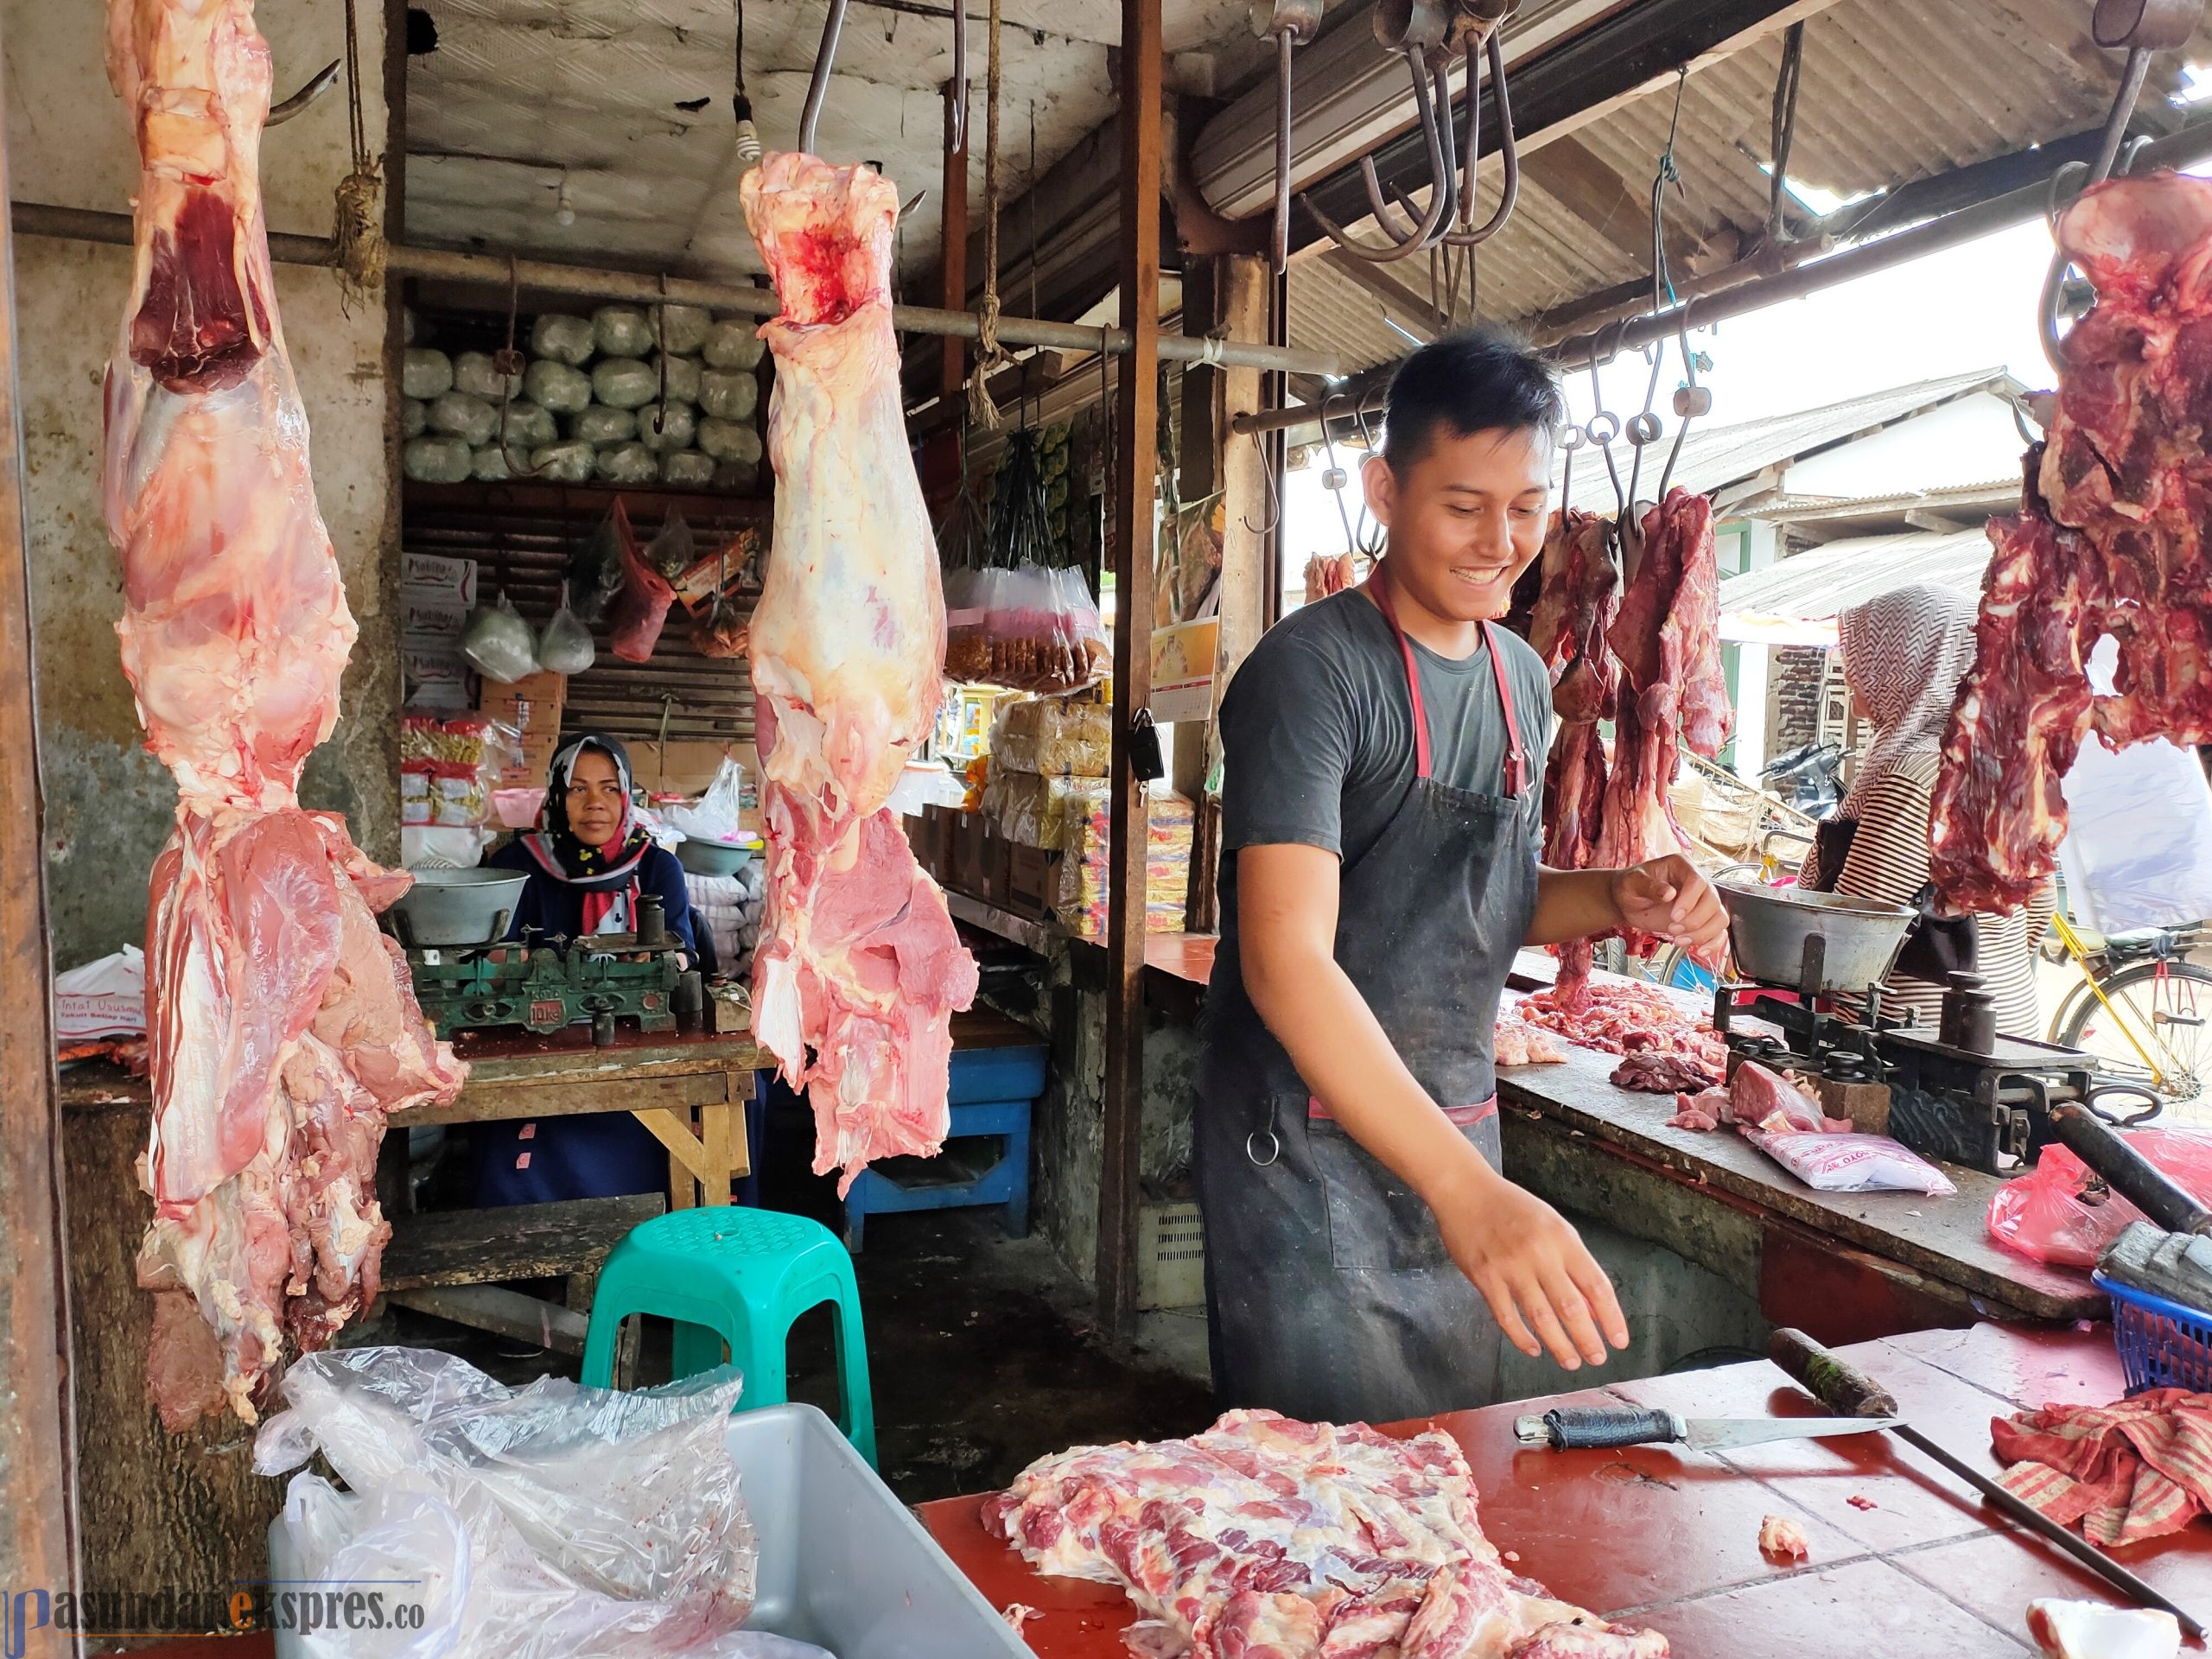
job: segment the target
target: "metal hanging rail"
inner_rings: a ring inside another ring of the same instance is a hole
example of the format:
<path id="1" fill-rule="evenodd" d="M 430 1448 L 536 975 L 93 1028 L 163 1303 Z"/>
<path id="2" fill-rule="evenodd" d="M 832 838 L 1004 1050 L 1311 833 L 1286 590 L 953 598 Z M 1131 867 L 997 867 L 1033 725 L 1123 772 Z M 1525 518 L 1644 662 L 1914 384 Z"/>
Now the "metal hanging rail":
<path id="1" fill-rule="evenodd" d="M 511 284 L 581 299 L 631 302 L 644 305 L 678 303 L 767 318 L 780 308 L 772 288 L 594 269 L 533 259 L 394 245 L 387 250 L 387 269 L 395 274 L 505 288 Z M 1296 350 L 1252 342 L 1162 334 L 1158 355 L 1169 360 L 1330 378 L 1346 372 L 1334 354 Z M 11 208 L 11 226 L 20 234 L 125 245 L 132 244 L 132 220 L 125 214 L 18 201 Z M 1133 348 L 1128 330 L 1007 316 L 1000 319 L 997 337 L 1005 344 L 1126 356 Z M 899 332 L 975 340 L 980 332 L 976 318 L 969 312 L 904 305 L 893 307 L 893 326 Z M 280 263 L 328 266 L 336 264 L 333 245 L 327 238 L 270 232 L 271 257 Z"/>

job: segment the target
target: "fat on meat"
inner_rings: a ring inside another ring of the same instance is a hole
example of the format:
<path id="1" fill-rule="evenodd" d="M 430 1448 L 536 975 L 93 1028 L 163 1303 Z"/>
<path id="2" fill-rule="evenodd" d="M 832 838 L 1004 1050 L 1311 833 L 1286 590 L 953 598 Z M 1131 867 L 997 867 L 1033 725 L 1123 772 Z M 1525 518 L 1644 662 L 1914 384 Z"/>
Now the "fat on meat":
<path id="1" fill-rule="evenodd" d="M 949 1017 L 972 1002 L 978 977 L 936 884 L 918 866 L 887 803 L 906 761 L 931 728 L 942 696 L 945 626 L 938 555 L 904 429 L 889 289 L 897 190 L 867 166 L 833 167 L 808 154 L 772 154 L 741 181 L 741 205 L 777 290 L 782 311 L 760 328 L 777 363 L 766 447 L 779 482 L 772 550 L 749 635 L 767 850 L 766 904 L 754 968 L 753 1029 L 793 1086 L 807 1090 L 817 1121 L 816 1173 L 842 1168 L 841 1194 L 873 1158 L 937 1153 L 948 1127 Z"/>
<path id="2" fill-rule="evenodd" d="M 1459 1444 L 1440 1431 L 1395 1440 L 1364 1425 L 1306 1424 L 1266 1411 L 1234 1411 L 1190 1440 L 1077 1448 L 1035 1462 L 982 1509 L 985 1529 L 1009 1541 L 1039 1573 L 1120 1586 L 1144 1616 L 1123 1638 L 1142 1659 L 1322 1659 L 1395 1654 L 1401 1659 L 1665 1659 L 1663 1635 L 1615 1624 L 1551 1597 L 1541 1586 L 1511 1572 L 1479 1527 L 1473 1478 Z"/>
<path id="3" fill-rule="evenodd" d="M 1994 547 L 1976 626 L 1977 654 L 1954 707 L 1933 805 L 1931 874 L 1948 899 L 1963 909 L 1994 912 L 2025 905 L 2052 872 L 2067 824 L 2061 781 L 2089 732 L 2114 749 L 2158 734 L 2184 744 L 2212 743 L 2212 558 L 2203 537 L 2212 518 L 2212 473 L 2203 436 L 2212 416 L 2212 181 L 2159 173 L 2111 181 L 2083 193 L 2058 219 L 2058 243 L 2096 287 L 2097 302 L 2063 341 L 2056 407 L 2046 444 L 2029 450 L 2020 515 L 1990 525 Z M 2112 695 L 2094 696 L 2083 665 L 2104 637 L 2113 637 L 2119 654 Z"/>
<path id="4" fill-rule="evenodd" d="M 139 156 L 132 286 L 104 391 L 105 518 L 123 568 L 122 659 L 150 751 L 175 775 L 177 828 L 151 872 L 146 944 L 153 1125 L 138 1174 L 156 1208 L 137 1262 L 138 1281 L 155 1294 L 147 1388 L 166 1425 L 176 1430 L 226 1405 L 252 1423 L 288 1352 L 318 1348 L 375 1295 L 387 1225 L 374 1198 L 374 1170 L 387 1114 L 456 1094 L 466 1072 L 423 1023 L 398 951 L 373 918 L 410 885 L 353 848 L 340 817 L 299 807 L 301 767 L 336 722 L 340 679 L 357 632 L 313 491 L 306 419 L 284 347 L 267 250 L 257 156 L 270 88 L 270 55 L 248 0 L 111 0 L 105 25 L 108 76 L 129 111 Z"/>
<path id="5" fill-rule="evenodd" d="M 1502 1013 L 1496 1021 L 1494 1030 L 1495 1064 L 1501 1067 L 1516 1067 L 1543 1064 L 1563 1064 L 1567 1057 L 1548 1032 L 1511 1014 Z"/>
<path id="6" fill-rule="evenodd" d="M 1557 728 L 1546 767 L 1543 861 L 1549 868 L 1578 869 L 1592 866 L 1607 783 L 1607 758 L 1598 722 L 1614 718 L 1620 671 L 1605 637 L 1619 607 L 1619 583 L 1611 550 L 1610 524 L 1596 514 L 1562 506 L 1551 521 L 1541 559 L 1541 586 L 1530 614 L 1529 639 L 1551 671 Z M 1588 982 L 1593 963 L 1592 942 L 1584 938 L 1555 947 L 1563 994 L 1573 1000 Z"/>
<path id="7" fill-rule="evenodd" d="M 1770 1558 L 1780 1562 L 1801 1562 L 1809 1559 L 1809 1545 L 1801 1525 L 1789 1518 L 1769 1515 L 1763 1518 L 1758 1541 L 1760 1551 Z"/>

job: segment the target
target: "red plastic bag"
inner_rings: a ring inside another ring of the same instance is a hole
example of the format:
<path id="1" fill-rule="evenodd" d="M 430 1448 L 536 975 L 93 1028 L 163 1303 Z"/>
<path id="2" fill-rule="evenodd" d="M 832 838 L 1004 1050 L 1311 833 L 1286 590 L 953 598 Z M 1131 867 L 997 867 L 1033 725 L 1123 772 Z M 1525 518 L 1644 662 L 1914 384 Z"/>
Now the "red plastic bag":
<path id="1" fill-rule="evenodd" d="M 2060 1145 L 2044 1147 L 2034 1168 L 2001 1187 L 1991 1200 L 1986 1224 L 1993 1240 L 2003 1248 L 2039 1262 L 2083 1268 L 2093 1268 L 2102 1253 L 2128 1224 L 2145 1218 L 2131 1203 L 2107 1189 L 2075 1154 Z M 2185 1131 L 2148 1128 L 2129 1132 L 2130 1142 L 2201 1202 L 2212 1203 L 2212 1135 Z"/>
<path id="2" fill-rule="evenodd" d="M 625 513 L 621 513 L 617 524 L 625 582 L 609 613 L 611 650 L 616 658 L 638 664 L 651 659 L 676 594 L 672 583 L 642 555 Z"/>

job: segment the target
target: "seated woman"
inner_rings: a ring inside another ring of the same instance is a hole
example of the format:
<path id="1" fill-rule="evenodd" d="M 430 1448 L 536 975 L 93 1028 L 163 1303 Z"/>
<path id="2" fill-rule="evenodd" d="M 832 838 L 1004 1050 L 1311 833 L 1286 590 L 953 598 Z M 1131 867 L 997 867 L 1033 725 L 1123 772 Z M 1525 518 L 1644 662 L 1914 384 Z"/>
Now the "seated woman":
<path id="1" fill-rule="evenodd" d="M 1830 839 L 1809 854 L 1800 874 L 1801 886 L 1908 906 L 1929 880 L 1929 834 L 1933 793 L 1941 766 L 1943 739 L 1960 681 L 1974 661 L 1976 605 L 1972 598 L 1920 583 L 1886 592 L 1842 611 L 1837 619 L 1843 671 L 1856 713 L 1872 727 L 1872 738 L 1834 819 L 1853 825 L 1840 858 Z M 2032 1039 L 2042 1033 L 2033 955 L 2055 908 L 2056 887 L 2048 882 L 2028 907 L 1978 918 L 1976 969 L 1995 997 L 1999 1031 Z M 1945 986 L 1899 971 L 1884 982 L 1882 1013 L 1898 1019 L 1910 1010 L 1930 1034 L 1938 1028 Z"/>
<path id="2" fill-rule="evenodd" d="M 544 938 L 630 932 L 644 894 L 659 895 L 668 930 L 689 957 L 696 950 L 683 872 L 676 857 L 651 841 L 632 806 L 632 773 L 626 747 L 613 737 L 594 734 L 574 740 L 555 755 L 537 831 L 516 839 L 488 861 L 492 867 L 529 873 L 509 937 L 531 928 Z M 476 1128 L 478 1205 L 490 1206 L 662 1191 L 669 1179 L 668 1153 L 644 1126 L 626 1112 L 486 1124 Z"/>

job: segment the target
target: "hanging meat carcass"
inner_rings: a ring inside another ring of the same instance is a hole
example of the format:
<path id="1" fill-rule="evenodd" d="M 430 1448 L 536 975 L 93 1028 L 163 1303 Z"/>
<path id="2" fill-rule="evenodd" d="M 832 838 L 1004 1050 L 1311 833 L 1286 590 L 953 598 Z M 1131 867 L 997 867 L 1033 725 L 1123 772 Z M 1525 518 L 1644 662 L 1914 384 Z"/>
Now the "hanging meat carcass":
<path id="1" fill-rule="evenodd" d="M 1608 521 L 1592 513 L 1562 506 L 1550 526 L 1541 563 L 1541 588 L 1530 615 L 1529 639 L 1551 671 L 1558 727 L 1546 770 L 1544 865 L 1554 869 L 1580 869 L 1592 864 L 1607 779 L 1607 761 L 1598 722 L 1614 718 L 1619 671 L 1605 637 L 1619 605 L 1619 584 L 1611 556 Z M 1585 1000 L 1593 960 L 1592 941 L 1580 938 L 1558 947 L 1560 996 L 1578 1006 Z"/>
<path id="2" fill-rule="evenodd" d="M 376 1160 L 387 1113 L 457 1093 L 464 1071 L 423 1022 L 400 955 L 373 920 L 410 883 L 360 855 L 337 817 L 298 807 L 299 771 L 337 719 L 339 681 L 356 633 L 310 480 L 307 426 L 279 327 L 258 188 L 257 146 L 270 99 L 270 60 L 248 0 L 112 0 L 108 16 L 108 73 L 130 112 L 142 162 L 136 206 L 134 284 L 105 385 L 104 490 L 110 531 L 123 563 L 122 657 L 151 751 L 176 775 L 178 827 L 151 874 L 147 951 L 154 1125 L 140 1175 L 156 1207 L 137 1264 L 141 1285 L 156 1293 L 148 1390 L 173 1430 L 226 1403 L 250 1423 L 291 1344 L 312 1351 L 375 1295 L 385 1224 L 373 1195 Z"/>
<path id="3" fill-rule="evenodd" d="M 873 1158 L 937 1152 L 948 1126 L 949 1015 L 971 1003 L 978 977 L 936 884 L 919 868 L 887 802 L 906 760 L 931 728 L 942 696 L 945 626 L 936 550 L 903 424 L 889 289 L 896 189 L 868 167 L 833 168 L 805 154 L 773 154 L 743 178 L 741 203 L 779 294 L 782 313 L 761 328 L 778 364 L 766 448 L 779 482 L 772 551 L 749 634 L 767 849 L 766 923 L 754 968 L 753 1029 L 794 1086 L 808 1089 L 817 1119 L 816 1173 L 842 1167 L 842 1191 Z"/>
<path id="4" fill-rule="evenodd" d="M 1955 702 L 1934 802 L 1931 872 L 1947 898 L 1960 908 L 1993 911 L 2024 906 L 2050 876 L 2067 823 L 2061 780 L 2088 730 L 2114 748 L 2159 734 L 2184 744 L 2212 743 L 2212 560 L 2203 537 L 2212 517 L 2212 475 L 2204 435 L 2212 419 L 2212 181 L 2164 173 L 2111 181 L 2086 192 L 2059 218 L 2058 243 L 2096 287 L 2097 302 L 2062 342 L 2059 394 L 2047 444 L 2030 454 L 2020 517 L 1991 524 L 1996 550 L 1986 575 L 1977 630 L 1977 657 Z M 2119 654 L 2112 696 L 2093 697 L 2084 664 L 2103 636 L 2113 637 Z"/>

